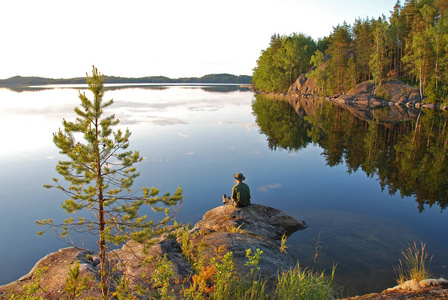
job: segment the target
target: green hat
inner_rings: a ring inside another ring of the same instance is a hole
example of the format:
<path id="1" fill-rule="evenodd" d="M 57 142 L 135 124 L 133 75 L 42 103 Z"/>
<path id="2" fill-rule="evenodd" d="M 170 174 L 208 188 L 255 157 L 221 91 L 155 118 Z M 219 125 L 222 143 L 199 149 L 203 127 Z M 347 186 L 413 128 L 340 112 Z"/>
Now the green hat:
<path id="1" fill-rule="evenodd" d="M 246 179 L 243 175 L 242 173 L 237 173 L 233 175 L 234 178 L 240 181 L 244 181 Z"/>

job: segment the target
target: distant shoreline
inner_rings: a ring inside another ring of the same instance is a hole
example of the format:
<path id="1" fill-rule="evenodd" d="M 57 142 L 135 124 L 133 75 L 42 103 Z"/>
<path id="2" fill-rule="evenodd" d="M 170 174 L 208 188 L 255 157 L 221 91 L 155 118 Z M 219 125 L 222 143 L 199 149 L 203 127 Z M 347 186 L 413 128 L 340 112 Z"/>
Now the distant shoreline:
<path id="1" fill-rule="evenodd" d="M 200 77 L 185 77 L 174 79 L 162 76 L 154 76 L 134 78 L 126 77 L 104 76 L 104 84 L 147 84 L 151 83 L 160 84 L 173 84 L 171 83 L 184 84 L 250 84 L 252 80 L 252 77 L 247 75 L 235 75 L 223 73 L 224 74 L 211 74 Z M 20 86 L 24 87 L 29 86 L 57 85 L 62 84 L 85 84 L 86 80 L 85 77 L 81 77 L 64 79 L 58 79 L 39 77 L 29 77 L 16 76 L 6 79 L 0 79 L 0 87 Z"/>

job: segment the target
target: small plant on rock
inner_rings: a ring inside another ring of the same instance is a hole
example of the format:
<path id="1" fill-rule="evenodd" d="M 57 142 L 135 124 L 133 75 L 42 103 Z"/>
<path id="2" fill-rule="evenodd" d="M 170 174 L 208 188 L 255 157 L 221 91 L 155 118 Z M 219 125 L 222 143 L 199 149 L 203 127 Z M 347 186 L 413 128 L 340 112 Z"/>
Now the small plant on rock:
<path id="1" fill-rule="evenodd" d="M 399 259 L 399 265 L 394 268 L 397 278 L 396 280 L 399 285 L 409 280 L 415 280 L 419 282 L 424 279 L 430 278 L 429 267 L 430 263 L 432 259 L 426 251 L 426 244 L 421 243 L 420 249 L 417 245 L 415 241 L 412 245 L 408 245 L 406 249 L 402 250 L 403 259 Z"/>

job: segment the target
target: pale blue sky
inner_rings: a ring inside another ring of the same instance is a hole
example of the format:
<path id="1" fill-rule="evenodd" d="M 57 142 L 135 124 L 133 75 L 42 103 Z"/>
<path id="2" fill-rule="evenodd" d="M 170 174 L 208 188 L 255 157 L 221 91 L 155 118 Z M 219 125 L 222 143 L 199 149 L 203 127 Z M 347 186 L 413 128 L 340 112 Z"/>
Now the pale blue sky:
<path id="1" fill-rule="evenodd" d="M 101 73 L 108 75 L 134 77 L 163 75 L 171 78 L 197 76 L 214 73 L 226 73 L 251 75 L 261 51 L 269 45 L 270 36 L 275 33 L 283 34 L 304 33 L 316 39 L 330 34 L 333 27 L 346 21 L 351 25 L 356 18 L 378 17 L 384 14 L 389 17 L 396 0 L 270 0 L 230 0 L 222 1 L 200 0 L 145 0 L 116 1 L 112 0 L 80 0 L 76 1 L 46 0 L 7 0 L 0 3 L 1 46 L 0 51 L 0 79 L 17 75 L 28 76 L 40 76 L 56 78 L 83 77 L 95 65 Z"/>

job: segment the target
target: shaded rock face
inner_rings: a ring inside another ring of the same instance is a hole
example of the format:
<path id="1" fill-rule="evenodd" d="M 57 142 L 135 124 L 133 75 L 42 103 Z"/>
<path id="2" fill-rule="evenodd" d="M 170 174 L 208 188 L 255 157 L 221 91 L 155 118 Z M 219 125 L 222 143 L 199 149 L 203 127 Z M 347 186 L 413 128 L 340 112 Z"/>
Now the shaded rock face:
<path id="1" fill-rule="evenodd" d="M 317 81 L 313 78 L 308 78 L 305 74 L 301 74 L 297 79 L 290 87 L 287 92 L 287 94 L 311 95 L 313 95 L 317 94 Z M 317 68 L 313 66 L 309 72 L 308 73 L 308 74 Z"/>
<path id="2" fill-rule="evenodd" d="M 243 274 L 249 271 L 246 262 L 246 250 L 250 249 L 255 253 L 257 249 L 263 251 L 259 264 L 260 272 L 272 278 L 276 278 L 279 269 L 288 269 L 297 265 L 297 260 L 280 250 L 280 240 L 283 234 L 289 235 L 298 230 L 306 228 L 305 222 L 297 220 L 285 213 L 273 208 L 255 204 L 246 207 L 238 208 L 228 205 L 218 207 L 206 213 L 201 221 L 196 224 L 188 233 L 189 241 L 193 247 L 200 247 L 202 258 L 209 259 L 217 256 L 217 249 L 223 254 L 232 251 L 236 271 Z M 182 251 L 182 238 L 173 239 L 167 236 L 161 238 L 145 249 L 141 244 L 129 240 L 122 248 L 108 252 L 109 265 L 114 268 L 113 278 L 118 279 L 125 274 L 129 280 L 131 288 L 140 285 L 149 290 L 154 289 L 151 274 L 155 273 L 157 261 L 164 257 L 172 264 L 175 275 L 171 278 L 169 290 L 173 290 L 178 296 L 183 288 L 188 288 L 193 272 L 192 266 Z M 76 260 L 80 262 L 80 273 L 81 277 L 85 275 L 91 278 L 89 290 L 83 292 L 82 297 L 101 298 L 101 292 L 98 286 L 100 281 L 98 256 L 92 251 L 73 247 L 59 250 L 46 256 L 37 263 L 30 273 L 18 280 L 6 286 L 0 286 L 0 298 L 8 292 L 17 294 L 23 290 L 23 286 L 30 284 L 36 277 L 36 270 L 44 267 L 48 268 L 40 278 L 41 294 L 35 296 L 57 299 L 66 296 L 65 289 L 69 263 L 73 265 Z M 150 256 L 154 257 L 152 261 L 143 264 L 143 260 Z M 111 292 L 116 290 L 112 279 Z"/>

